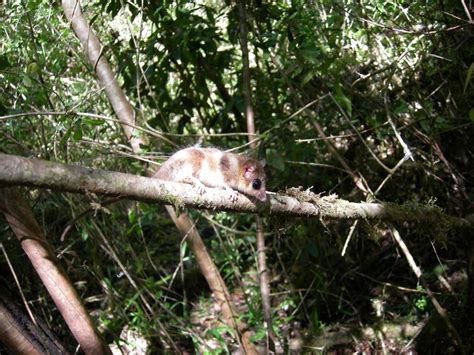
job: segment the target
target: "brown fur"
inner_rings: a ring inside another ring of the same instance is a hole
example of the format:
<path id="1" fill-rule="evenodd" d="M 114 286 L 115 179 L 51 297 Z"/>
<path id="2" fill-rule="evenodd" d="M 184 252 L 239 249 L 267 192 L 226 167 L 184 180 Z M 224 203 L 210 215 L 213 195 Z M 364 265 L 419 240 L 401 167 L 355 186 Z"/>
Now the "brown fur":
<path id="1" fill-rule="evenodd" d="M 195 162 L 194 171 L 193 170 L 193 175 L 196 175 L 197 173 L 200 169 L 202 165 L 202 162 L 205 158 L 205 154 L 201 151 L 197 149 L 190 149 L 189 151 L 190 159 Z"/>
<path id="2" fill-rule="evenodd" d="M 228 156 L 225 155 L 224 154 L 220 160 L 220 167 L 222 171 L 228 171 L 230 168 L 230 162 Z"/>
<path id="3" fill-rule="evenodd" d="M 225 183 L 226 182 L 227 183 L 233 179 L 233 174 L 231 170 L 230 160 L 229 160 L 228 156 L 225 155 L 221 157 L 219 164 L 219 166 L 223 175 Z"/>

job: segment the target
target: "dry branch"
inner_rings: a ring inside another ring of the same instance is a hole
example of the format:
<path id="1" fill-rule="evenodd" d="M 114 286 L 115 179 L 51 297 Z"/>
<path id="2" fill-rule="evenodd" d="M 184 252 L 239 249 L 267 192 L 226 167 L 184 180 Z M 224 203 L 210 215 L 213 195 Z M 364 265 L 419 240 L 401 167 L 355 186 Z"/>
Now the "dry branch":
<path id="1" fill-rule="evenodd" d="M 6 220 L 19 240 L 23 249 L 48 292 L 78 343 L 86 354 L 108 354 L 109 350 L 96 333 L 93 323 L 81 302 L 67 275 L 60 266 L 51 247 L 36 220 L 29 206 L 16 189 L 2 188 L 0 192 L 0 210 L 5 216 Z M 0 162 L 0 171 L 8 168 Z M 21 350 L 17 347 L 16 352 Z"/>
<path id="2" fill-rule="evenodd" d="M 266 203 L 259 203 L 239 193 L 236 202 L 231 202 L 225 190 L 208 188 L 202 195 L 191 185 L 162 181 L 135 175 L 90 168 L 4 154 L 0 154 L 0 183 L 8 186 L 17 185 L 42 188 L 79 193 L 93 193 L 101 195 L 113 196 L 149 202 L 155 202 L 204 209 L 225 210 L 238 212 L 259 213 L 263 215 L 279 215 L 313 217 L 328 219 L 381 219 L 395 222 L 406 221 L 425 223 L 431 226 L 445 229 L 453 227 L 469 227 L 473 225 L 468 220 L 445 215 L 437 206 L 411 204 L 399 205 L 388 203 L 359 203 L 351 202 L 331 196 L 321 197 L 310 192 L 290 189 L 290 194 L 270 194 Z"/>
<path id="3" fill-rule="evenodd" d="M 0 337 L 1 341 L 12 353 L 34 355 L 48 354 L 55 355 L 60 354 L 65 355 L 69 354 L 57 338 L 49 329 L 45 322 L 36 316 L 34 323 L 28 315 L 23 312 L 22 308 L 17 305 L 12 296 L 4 287 L 0 286 Z"/>
<path id="4" fill-rule="evenodd" d="M 135 121 L 134 110 L 117 81 L 111 67 L 102 50 L 101 43 L 82 12 L 79 1 L 75 0 L 63 0 L 62 3 L 66 16 L 71 23 L 74 32 L 82 44 L 85 55 L 93 67 L 101 85 L 104 89 L 117 117 L 121 123 L 122 128 L 134 153 L 139 154 L 141 145 L 146 145 L 145 137 L 134 134 Z M 243 352 L 250 355 L 256 353 L 254 347 L 250 341 L 249 334 L 247 327 L 242 319 L 237 319 L 234 307 L 229 300 L 227 288 L 216 266 L 212 260 L 192 220 L 186 214 L 176 215 L 172 207 L 167 206 L 167 210 L 175 223 L 183 238 L 186 238 L 189 248 L 196 257 L 196 261 L 210 288 L 216 297 L 216 301 L 220 303 L 223 319 L 227 326 L 234 329 L 236 337 Z"/>

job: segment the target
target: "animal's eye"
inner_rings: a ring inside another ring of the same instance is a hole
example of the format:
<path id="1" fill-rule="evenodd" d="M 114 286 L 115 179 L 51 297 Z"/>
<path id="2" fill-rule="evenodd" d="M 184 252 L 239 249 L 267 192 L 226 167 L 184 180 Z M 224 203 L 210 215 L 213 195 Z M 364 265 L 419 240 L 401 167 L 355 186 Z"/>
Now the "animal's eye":
<path id="1" fill-rule="evenodd" d="M 261 180 L 257 178 L 252 181 L 252 185 L 253 189 L 258 190 L 260 189 L 262 185 L 262 181 Z"/>

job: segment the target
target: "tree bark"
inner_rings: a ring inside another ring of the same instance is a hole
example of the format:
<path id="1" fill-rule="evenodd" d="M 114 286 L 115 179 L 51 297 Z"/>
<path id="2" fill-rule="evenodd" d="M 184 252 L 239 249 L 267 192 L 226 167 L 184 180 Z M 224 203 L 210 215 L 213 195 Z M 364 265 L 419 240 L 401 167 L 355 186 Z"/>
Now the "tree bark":
<path id="1" fill-rule="evenodd" d="M 35 324 L 22 310 L 13 300 L 13 296 L 4 287 L 0 286 L 0 338 L 3 344 L 11 351 L 16 354 L 39 355 L 43 354 L 56 355 L 67 355 L 69 354 L 54 334 L 52 334 L 45 323 L 39 318 L 35 316 Z"/>
<path id="2" fill-rule="evenodd" d="M 0 153 L 0 184 L 25 186 L 80 193 L 94 193 L 107 196 L 115 196 L 148 202 L 156 202 L 183 207 L 253 213 L 264 215 L 278 215 L 333 219 L 380 219 L 395 222 L 409 222 L 424 223 L 429 226 L 436 225 L 438 229 L 448 230 L 455 227 L 472 227 L 472 222 L 466 219 L 454 217 L 444 214 L 439 207 L 430 205 L 382 203 L 357 203 L 337 198 L 335 195 L 321 197 L 313 193 L 295 188 L 288 189 L 286 193 L 268 194 L 267 203 L 262 203 L 239 193 L 235 202 L 230 200 L 227 192 L 223 189 L 207 188 L 202 196 L 192 185 L 172 182 L 128 174 L 108 171 L 15 156 Z"/>
<path id="3" fill-rule="evenodd" d="M 256 136 L 255 124 L 252 94 L 248 47 L 248 31 L 247 24 L 248 20 L 246 8 L 246 0 L 238 0 L 239 13 L 240 41 L 242 56 L 242 76 L 243 92 L 245 103 L 245 112 L 247 125 L 248 141 L 253 149 L 257 149 L 257 144 L 255 140 Z M 263 221 L 261 216 L 256 215 L 257 266 L 264 321 L 266 325 L 268 337 L 267 338 L 269 346 L 268 347 L 271 351 L 275 352 L 276 337 L 273 328 L 271 308 L 269 273 L 266 264 L 266 253 Z"/>
<path id="4" fill-rule="evenodd" d="M 10 188 L 0 188 L 0 211 L 4 214 L 7 221 L 20 242 L 22 247 L 65 321 L 74 337 L 86 354 L 106 354 L 110 352 L 95 331 L 94 325 L 74 289 L 70 280 L 60 266 L 50 246 L 44 237 L 41 229 L 27 203 L 16 189 Z M 9 168 L 0 163 L 0 170 Z"/>
<path id="5" fill-rule="evenodd" d="M 62 5 L 66 15 L 76 35 L 84 48 L 84 52 L 95 71 L 120 122 L 134 153 L 140 154 L 140 145 L 146 145 L 145 137 L 134 134 L 132 126 L 136 123 L 133 109 L 117 81 L 109 63 L 102 52 L 102 47 L 99 40 L 84 16 L 77 0 L 63 0 Z M 255 350 L 247 335 L 240 335 L 240 329 L 246 328 L 243 322 L 235 319 L 235 312 L 232 311 L 233 307 L 228 298 L 224 297 L 228 292 L 226 287 L 200 236 L 194 227 L 190 230 L 189 226 L 194 226 L 193 221 L 185 214 L 181 214 L 177 219 L 173 208 L 169 207 L 167 210 L 180 232 L 182 237 L 187 237 L 189 232 L 192 236 L 189 240 L 190 249 L 196 257 L 199 268 L 208 282 L 219 303 L 226 305 L 222 309 L 224 321 L 230 329 L 235 329 L 237 339 L 246 354 L 254 354 Z M 153 172 L 147 172 L 150 177 Z"/>

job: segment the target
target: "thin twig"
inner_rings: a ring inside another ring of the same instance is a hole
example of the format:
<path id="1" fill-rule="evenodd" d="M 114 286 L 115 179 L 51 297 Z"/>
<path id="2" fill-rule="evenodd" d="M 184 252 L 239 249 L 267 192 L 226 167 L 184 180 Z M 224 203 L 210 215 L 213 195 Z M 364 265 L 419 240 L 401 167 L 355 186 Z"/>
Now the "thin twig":
<path id="1" fill-rule="evenodd" d="M 416 263 L 412 255 L 397 229 L 391 226 L 391 233 L 394 239 L 404 255 L 410 267 L 423 287 L 427 292 L 428 296 L 437 312 L 444 321 L 447 327 L 460 349 L 462 354 L 465 354 L 465 350 L 461 339 L 457 331 L 451 321 L 445 309 L 441 305 L 438 301 L 434 294 L 429 287 L 426 281 L 422 277 L 422 272 L 420 267 Z"/>
<path id="2" fill-rule="evenodd" d="M 24 294 L 18 278 L 16 273 L 5 249 L 2 242 L 0 242 L 0 248 L 1 248 L 6 261 L 10 269 L 21 297 L 23 303 L 32 321 L 36 326 L 38 325 L 36 320 L 31 310 Z"/>
<path id="3" fill-rule="evenodd" d="M 352 225 L 350 228 L 349 233 L 347 237 L 341 253 L 341 256 L 344 256 L 346 252 L 348 245 L 355 230 L 359 222 L 359 220 L 356 220 Z"/>

